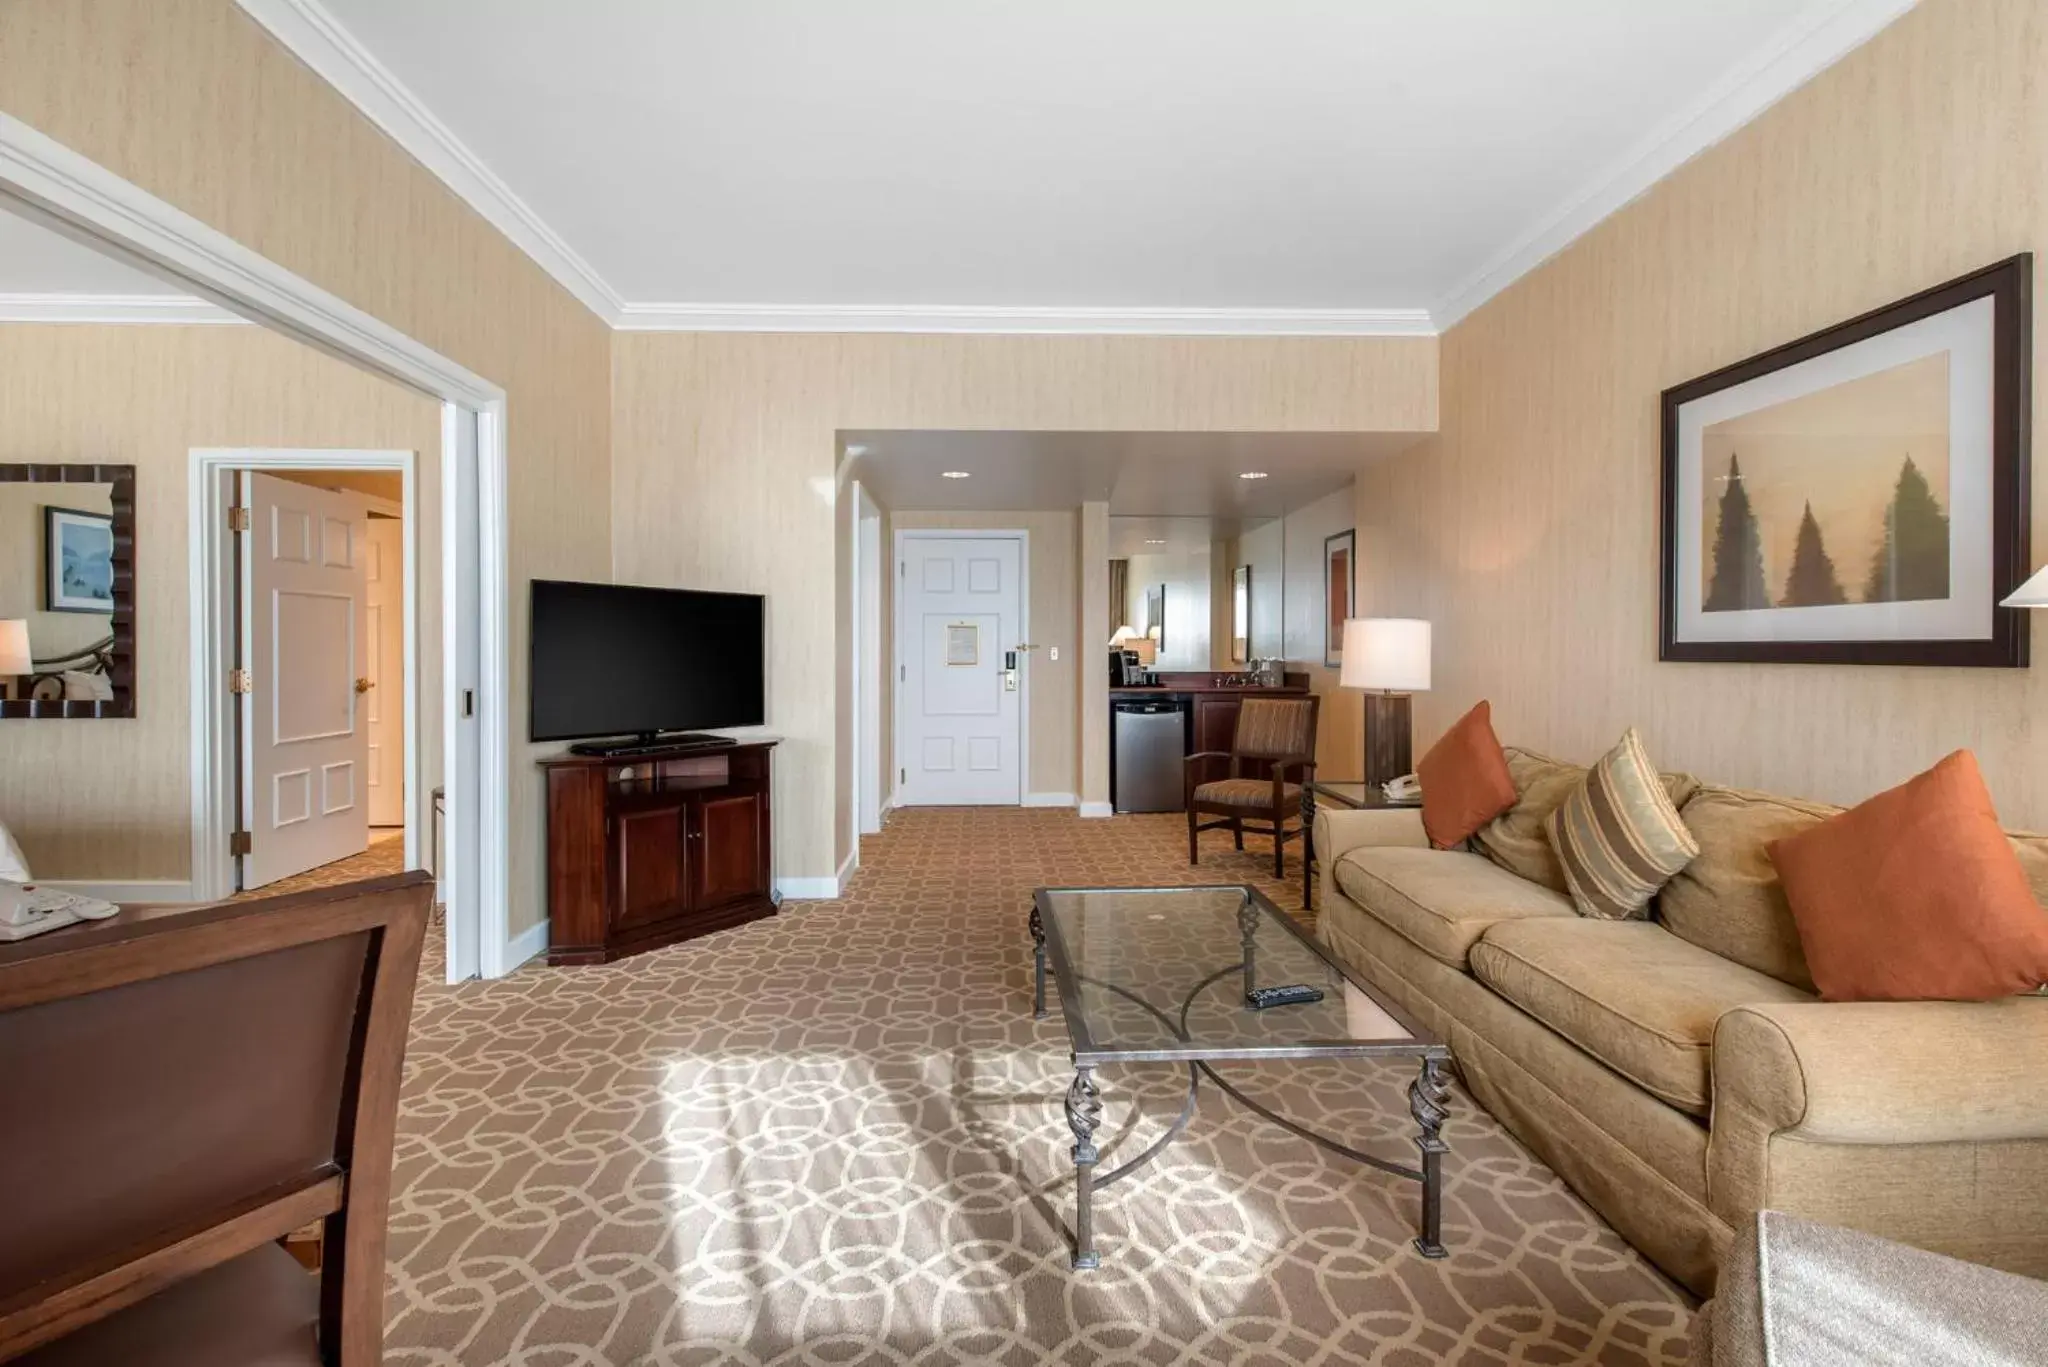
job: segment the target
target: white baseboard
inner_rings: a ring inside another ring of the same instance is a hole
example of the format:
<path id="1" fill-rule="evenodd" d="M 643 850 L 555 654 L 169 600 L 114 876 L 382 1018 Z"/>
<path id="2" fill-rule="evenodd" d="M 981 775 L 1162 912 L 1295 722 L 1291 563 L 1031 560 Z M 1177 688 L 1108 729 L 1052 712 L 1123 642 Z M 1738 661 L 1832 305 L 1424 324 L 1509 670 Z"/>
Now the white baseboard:
<path id="1" fill-rule="evenodd" d="M 128 880 L 106 881 L 32 880 L 39 886 L 50 887 L 82 896 L 120 903 L 178 903 L 193 901 L 192 886 L 189 880 Z"/>
<path id="2" fill-rule="evenodd" d="M 525 962 L 544 953 L 548 946 L 549 936 L 549 924 L 544 921 L 509 939 L 503 961 L 505 973 L 509 973 Z"/>
<path id="3" fill-rule="evenodd" d="M 1021 805 L 1028 808 L 1070 808 L 1077 805 L 1077 796 L 1070 792 L 1037 792 L 1024 794 Z"/>
<path id="4" fill-rule="evenodd" d="M 1079 804 L 1079 815 L 1083 818 L 1106 818 L 1114 815 L 1114 809 L 1112 804 L 1108 802 L 1092 802 L 1084 801 Z"/>

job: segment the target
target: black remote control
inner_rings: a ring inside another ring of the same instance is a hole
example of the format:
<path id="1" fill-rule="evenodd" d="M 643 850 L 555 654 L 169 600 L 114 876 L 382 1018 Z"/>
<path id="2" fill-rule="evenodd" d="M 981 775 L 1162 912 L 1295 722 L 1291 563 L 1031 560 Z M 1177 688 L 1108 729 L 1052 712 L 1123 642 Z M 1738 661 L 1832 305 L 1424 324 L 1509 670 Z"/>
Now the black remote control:
<path id="1" fill-rule="evenodd" d="M 1324 993 L 1319 989 L 1302 984 L 1256 988 L 1245 993 L 1247 1005 L 1253 1009 L 1260 1010 L 1270 1007 L 1291 1004 L 1315 1002 L 1323 999 Z"/>

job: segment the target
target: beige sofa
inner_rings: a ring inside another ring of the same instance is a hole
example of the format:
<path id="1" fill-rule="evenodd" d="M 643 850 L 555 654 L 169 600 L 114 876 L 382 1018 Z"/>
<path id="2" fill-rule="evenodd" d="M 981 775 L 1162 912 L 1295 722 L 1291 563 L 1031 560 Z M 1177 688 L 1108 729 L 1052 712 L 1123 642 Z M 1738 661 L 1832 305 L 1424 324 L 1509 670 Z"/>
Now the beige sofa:
<path id="1" fill-rule="evenodd" d="M 1659 895 L 1651 921 L 1610 922 L 1576 916 L 1541 825 L 1584 771 L 1525 751 L 1508 751 L 1519 801 L 1460 851 L 1429 849 L 1417 811 L 1321 811 L 1314 846 L 1322 865 L 1320 936 L 1338 955 L 1449 1043 L 1469 1091 L 1639 1249 L 1695 1293 L 1708 1295 L 1732 1233 L 1765 1207 L 1865 1231 L 2008 1271 L 2048 1277 L 2048 997 L 1980 1003 L 1820 1003 L 1765 845 L 1839 809 L 1666 776 L 1666 784 L 1703 853 Z M 2038 897 L 2048 900 L 2048 837 L 2014 837 Z"/>

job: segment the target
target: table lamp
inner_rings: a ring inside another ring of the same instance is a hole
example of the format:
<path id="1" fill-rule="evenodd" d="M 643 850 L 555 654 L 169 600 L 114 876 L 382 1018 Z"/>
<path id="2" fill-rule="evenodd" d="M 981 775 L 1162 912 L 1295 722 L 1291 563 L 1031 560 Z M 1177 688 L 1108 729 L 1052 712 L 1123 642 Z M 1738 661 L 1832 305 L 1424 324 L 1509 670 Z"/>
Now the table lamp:
<path id="1" fill-rule="evenodd" d="M 1343 629 L 1343 654 L 1339 685 L 1364 691 L 1363 778 L 1367 784 L 1383 784 L 1413 771 L 1410 695 L 1431 687 L 1431 624 L 1427 620 L 1398 618 L 1346 619 Z"/>
<path id="2" fill-rule="evenodd" d="M 31 674 L 34 668 L 31 655 L 27 619 L 0 619 L 0 697 L 13 697 L 17 678 Z"/>

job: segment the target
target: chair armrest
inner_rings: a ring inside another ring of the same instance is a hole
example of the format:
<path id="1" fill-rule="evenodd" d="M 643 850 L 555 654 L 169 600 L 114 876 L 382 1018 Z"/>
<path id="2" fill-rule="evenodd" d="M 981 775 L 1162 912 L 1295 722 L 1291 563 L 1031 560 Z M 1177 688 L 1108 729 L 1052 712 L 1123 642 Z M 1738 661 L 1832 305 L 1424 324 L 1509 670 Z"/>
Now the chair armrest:
<path id="1" fill-rule="evenodd" d="M 1233 757 L 1229 752 L 1198 752 L 1189 754 L 1184 757 L 1184 764 L 1190 765 L 1197 761 L 1204 761 L 1214 759 L 1222 759 L 1227 760 Z"/>
<path id="2" fill-rule="evenodd" d="M 2040 1084 L 2048 1072 L 2048 999 L 2036 996 L 1989 1002 L 1793 1003 L 1739 1007 L 1720 1016 L 1714 1032 L 1712 1059 L 1716 1139 L 1723 1108 L 1741 1108 L 1773 1131 L 1790 1131 L 1802 1140 L 1852 1144 L 1904 1144 L 2048 1138 L 2048 1092 Z"/>
<path id="3" fill-rule="evenodd" d="M 1423 827 L 1419 808 L 1379 809 L 1341 809 L 1319 805 L 1315 817 L 1314 845 L 1317 858 L 1327 870 L 1346 852 L 1359 847 L 1402 847 L 1429 848 L 1429 842 Z"/>

